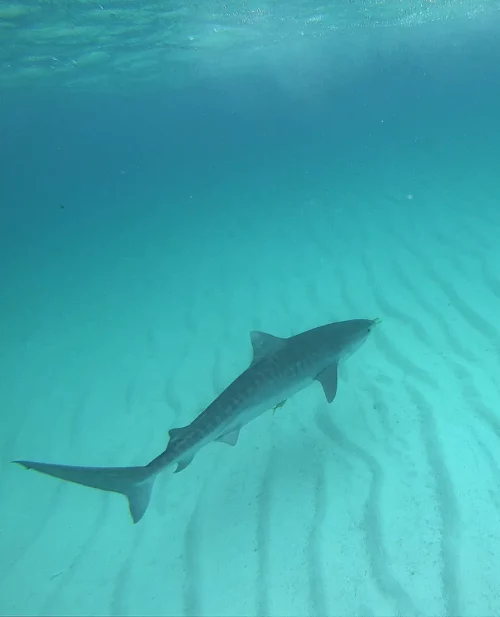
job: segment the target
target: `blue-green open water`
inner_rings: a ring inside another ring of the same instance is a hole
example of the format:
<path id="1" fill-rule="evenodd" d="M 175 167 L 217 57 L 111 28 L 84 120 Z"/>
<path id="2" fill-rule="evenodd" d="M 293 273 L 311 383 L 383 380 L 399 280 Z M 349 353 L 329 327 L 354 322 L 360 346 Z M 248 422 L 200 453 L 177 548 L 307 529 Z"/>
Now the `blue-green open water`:
<path id="1" fill-rule="evenodd" d="M 4 5 L 0 18 L 0 615 L 364 616 L 494 616 L 500 612 L 500 3 L 405 2 L 353 2 L 322 6 L 309 2 L 142 4 L 75 2 Z M 341 366 L 338 398 L 329 406 L 316 384 L 244 428 L 236 448 L 209 444 L 181 474 L 162 473 L 148 511 L 139 525 L 132 525 L 124 498 L 54 480 L 10 464 L 15 458 L 83 465 L 144 465 L 166 448 L 169 428 L 187 425 L 250 363 L 249 330 L 261 330 L 285 337 L 334 320 L 378 317 L 383 321 L 363 347 Z"/>

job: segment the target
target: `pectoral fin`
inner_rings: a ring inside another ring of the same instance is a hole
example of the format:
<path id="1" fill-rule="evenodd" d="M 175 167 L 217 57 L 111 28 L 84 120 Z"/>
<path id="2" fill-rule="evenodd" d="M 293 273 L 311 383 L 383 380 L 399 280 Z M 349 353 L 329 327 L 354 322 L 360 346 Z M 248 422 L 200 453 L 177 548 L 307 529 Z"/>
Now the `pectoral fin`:
<path id="1" fill-rule="evenodd" d="M 338 379 L 338 366 L 339 365 L 335 364 L 328 367 L 319 374 L 315 379 L 320 382 L 322 386 L 328 403 L 331 403 L 334 399 L 336 395 L 337 391 Z"/>

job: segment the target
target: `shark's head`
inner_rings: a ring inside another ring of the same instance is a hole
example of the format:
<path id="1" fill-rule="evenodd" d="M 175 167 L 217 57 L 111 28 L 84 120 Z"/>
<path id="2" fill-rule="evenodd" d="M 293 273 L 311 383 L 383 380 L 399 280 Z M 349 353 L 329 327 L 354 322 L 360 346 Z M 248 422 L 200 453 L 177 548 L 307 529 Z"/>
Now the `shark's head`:
<path id="1" fill-rule="evenodd" d="M 341 356 L 345 358 L 349 356 L 357 350 L 364 342 L 370 333 L 377 324 L 381 322 L 379 318 L 373 320 L 363 319 L 350 320 L 336 324 L 340 327 L 337 334 L 338 338 L 337 343 L 342 349 Z"/>

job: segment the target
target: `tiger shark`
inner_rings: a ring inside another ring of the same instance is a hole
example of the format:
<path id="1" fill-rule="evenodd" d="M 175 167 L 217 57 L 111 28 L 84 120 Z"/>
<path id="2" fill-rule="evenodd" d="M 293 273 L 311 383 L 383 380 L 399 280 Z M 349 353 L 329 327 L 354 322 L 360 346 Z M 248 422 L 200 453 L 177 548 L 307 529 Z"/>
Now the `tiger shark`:
<path id="1" fill-rule="evenodd" d="M 326 324 L 288 338 L 281 338 L 262 332 L 254 331 L 250 333 L 253 350 L 253 358 L 250 366 L 233 381 L 216 399 L 186 427 L 170 429 L 168 445 L 165 450 L 145 466 L 123 467 L 93 467 L 64 465 L 24 460 L 12 461 L 27 469 L 31 469 L 56 478 L 105 491 L 120 493 L 127 497 L 131 516 L 134 523 L 140 521 L 148 508 L 156 476 L 166 468 L 176 463 L 175 473 L 182 471 L 189 465 L 198 451 L 207 444 L 215 441 L 236 445 L 241 428 L 269 409 L 277 409 L 289 398 L 315 381 L 321 384 L 328 404 L 333 401 L 337 393 L 338 363 L 360 347 L 379 320 L 356 319 Z"/>

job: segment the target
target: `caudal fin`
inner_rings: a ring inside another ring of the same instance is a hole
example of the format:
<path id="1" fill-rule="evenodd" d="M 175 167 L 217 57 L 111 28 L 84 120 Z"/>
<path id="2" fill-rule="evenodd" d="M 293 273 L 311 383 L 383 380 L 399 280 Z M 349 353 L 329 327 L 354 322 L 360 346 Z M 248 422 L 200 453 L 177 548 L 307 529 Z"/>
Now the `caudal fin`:
<path id="1" fill-rule="evenodd" d="M 67 481 L 106 491 L 121 493 L 127 497 L 132 518 L 135 524 L 141 519 L 146 511 L 150 501 L 155 475 L 146 467 L 87 467 L 60 465 L 31 461 L 19 460 L 13 462 L 32 470 Z"/>

